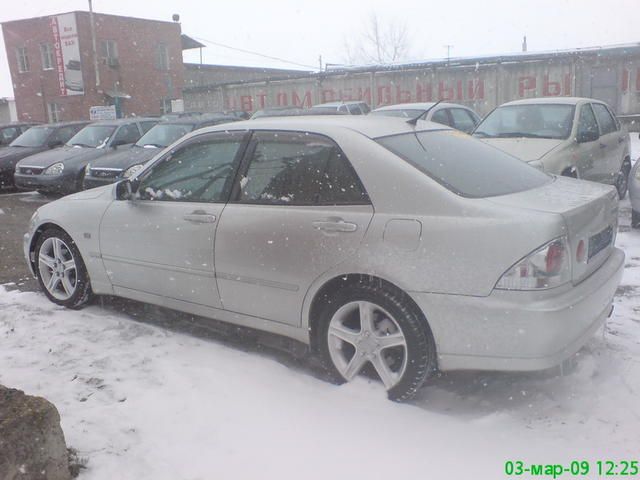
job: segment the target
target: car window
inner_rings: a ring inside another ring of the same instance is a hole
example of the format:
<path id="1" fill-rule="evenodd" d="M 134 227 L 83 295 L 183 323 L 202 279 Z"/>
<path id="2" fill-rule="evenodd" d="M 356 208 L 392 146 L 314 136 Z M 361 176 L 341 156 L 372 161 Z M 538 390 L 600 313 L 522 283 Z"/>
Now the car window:
<path id="1" fill-rule="evenodd" d="M 31 128 L 14 140 L 11 144 L 11 146 L 22 147 L 40 147 L 44 145 L 53 130 L 51 127 L 35 127 Z"/>
<path id="2" fill-rule="evenodd" d="M 349 111 L 350 114 L 355 115 L 362 115 L 362 112 L 360 108 L 357 104 L 349 104 L 351 105 L 347 105 L 347 107 Z"/>
<path id="3" fill-rule="evenodd" d="M 136 142 L 140 137 L 140 133 L 138 128 L 136 124 L 122 125 L 114 137 L 113 142 L 115 144 L 131 144 Z"/>
<path id="4" fill-rule="evenodd" d="M 446 109 L 442 109 L 437 111 L 432 115 L 431 121 L 442 124 L 446 125 L 451 126 L 451 123 Z"/>
<path id="5" fill-rule="evenodd" d="M 604 135 L 616 131 L 616 124 L 612 116 L 606 106 L 602 104 L 597 103 L 593 103 L 592 105 L 600 127 L 601 134 Z"/>
<path id="6" fill-rule="evenodd" d="M 14 140 L 19 134 L 19 129 L 16 127 L 9 127 L 2 129 L 0 132 L 0 143 L 5 144 L 7 144 Z"/>
<path id="7" fill-rule="evenodd" d="M 368 197 L 350 164 L 337 145 L 329 139 L 320 135 L 292 132 L 256 132 L 253 138 L 253 146 L 247 171 L 241 181 L 238 201 L 245 203 L 305 205 L 359 203 L 368 203 Z"/>
<path id="8" fill-rule="evenodd" d="M 193 141 L 173 152 L 150 169 L 149 173 L 143 176 L 138 191 L 140 198 L 145 200 L 162 201 L 206 202 L 222 202 L 226 201 L 230 181 L 235 169 L 235 160 L 243 138 L 243 133 L 222 133 L 218 134 L 207 135 Z"/>
<path id="9" fill-rule="evenodd" d="M 157 121 L 144 121 L 139 123 L 143 134 L 147 132 L 154 126 L 159 122 Z"/>
<path id="10" fill-rule="evenodd" d="M 474 118 L 469 111 L 459 108 L 451 108 L 450 111 L 453 121 L 453 126 L 459 130 L 469 133 L 475 128 L 476 123 Z"/>
<path id="11" fill-rule="evenodd" d="M 594 132 L 598 133 L 598 125 L 594 114 L 590 104 L 586 104 L 582 106 L 578 122 L 578 137 L 582 134 L 590 132 Z"/>
<path id="12" fill-rule="evenodd" d="M 80 130 L 80 131 L 69 140 L 69 145 L 93 148 L 101 148 L 106 145 L 113 134 L 116 128 L 115 126 L 103 125 L 89 125 Z"/>
<path id="13" fill-rule="evenodd" d="M 422 132 L 401 134 L 377 139 L 379 143 L 423 172 L 453 192 L 466 197 L 485 197 L 501 195 L 532 189 L 551 181 L 551 177 L 520 160 L 468 135 L 452 130 Z"/>

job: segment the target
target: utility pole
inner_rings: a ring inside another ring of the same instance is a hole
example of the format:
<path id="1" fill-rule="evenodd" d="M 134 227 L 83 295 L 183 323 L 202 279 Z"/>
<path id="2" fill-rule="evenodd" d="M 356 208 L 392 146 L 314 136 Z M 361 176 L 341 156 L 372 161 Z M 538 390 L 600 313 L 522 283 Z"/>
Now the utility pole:
<path id="1" fill-rule="evenodd" d="M 449 44 L 444 45 L 444 46 L 447 50 L 447 66 L 451 65 L 450 64 L 450 52 L 453 47 L 453 45 Z"/>
<path id="2" fill-rule="evenodd" d="M 100 87 L 100 81 L 96 41 L 95 27 L 92 4 L 92 0 L 88 0 L 90 17 L 90 25 L 92 41 L 92 49 L 94 68 L 95 71 L 96 87 Z"/>
<path id="3" fill-rule="evenodd" d="M 322 72 L 322 55 L 319 55 L 319 71 Z"/>
<path id="4" fill-rule="evenodd" d="M 526 34 L 523 38 L 522 47 L 522 52 L 527 52 L 527 39 Z"/>

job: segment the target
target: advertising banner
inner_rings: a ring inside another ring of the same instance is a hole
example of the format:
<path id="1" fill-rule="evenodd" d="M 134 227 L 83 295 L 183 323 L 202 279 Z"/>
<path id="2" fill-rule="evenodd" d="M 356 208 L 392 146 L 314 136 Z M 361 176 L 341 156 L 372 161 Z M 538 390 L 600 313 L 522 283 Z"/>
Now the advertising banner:
<path id="1" fill-rule="evenodd" d="M 50 17 L 50 25 L 53 37 L 56 70 L 57 70 L 59 90 L 61 96 L 74 95 L 80 95 L 84 94 L 84 85 L 81 67 L 81 60 L 78 39 L 78 34 L 75 13 L 69 13 Z"/>

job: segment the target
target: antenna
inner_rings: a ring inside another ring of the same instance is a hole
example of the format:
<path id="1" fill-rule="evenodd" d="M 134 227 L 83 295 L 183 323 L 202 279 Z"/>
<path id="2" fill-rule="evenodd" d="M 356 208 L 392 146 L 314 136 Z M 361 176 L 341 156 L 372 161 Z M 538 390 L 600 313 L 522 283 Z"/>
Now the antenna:
<path id="1" fill-rule="evenodd" d="M 423 112 L 415 117 L 406 121 L 406 123 L 415 127 L 417 125 L 417 121 L 421 118 L 427 115 L 429 111 L 430 111 L 443 101 L 441 100 L 443 99 L 439 100 L 428 108 Z"/>

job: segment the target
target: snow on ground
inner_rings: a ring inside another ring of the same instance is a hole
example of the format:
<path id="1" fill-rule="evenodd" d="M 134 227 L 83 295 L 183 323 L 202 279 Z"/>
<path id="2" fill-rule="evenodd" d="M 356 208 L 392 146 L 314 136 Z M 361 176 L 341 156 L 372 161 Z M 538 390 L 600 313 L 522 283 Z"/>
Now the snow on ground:
<path id="1" fill-rule="evenodd" d="M 0 383 L 48 398 L 58 407 L 68 444 L 90 460 L 80 480 L 117 479 L 307 479 L 380 478 L 502 479 L 505 460 L 521 460 L 540 463 L 569 462 L 574 459 L 637 459 L 640 443 L 640 231 L 629 231 L 628 218 L 624 218 L 617 242 L 627 253 L 625 274 L 615 303 L 616 309 L 605 330 L 593 338 L 561 376 L 559 369 L 529 374 L 451 373 L 435 377 L 410 405 L 389 402 L 378 383 L 364 378 L 339 388 L 315 377 L 309 366 L 266 350 L 246 349 L 234 342 L 158 327 L 151 312 L 142 321 L 111 308 L 90 307 L 78 312 L 55 307 L 40 293 L 20 292 L 0 286 Z"/>

